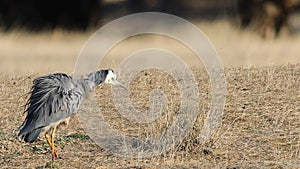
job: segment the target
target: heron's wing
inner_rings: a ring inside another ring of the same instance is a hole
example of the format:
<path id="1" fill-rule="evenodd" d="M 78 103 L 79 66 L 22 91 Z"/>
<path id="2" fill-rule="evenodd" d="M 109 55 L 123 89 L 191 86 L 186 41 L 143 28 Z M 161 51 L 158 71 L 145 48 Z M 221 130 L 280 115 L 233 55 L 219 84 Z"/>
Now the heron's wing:
<path id="1" fill-rule="evenodd" d="M 75 113 L 82 99 L 83 94 L 81 89 L 73 78 L 65 74 L 58 73 L 56 74 L 52 74 L 47 76 L 43 76 L 38 78 L 34 80 L 32 89 L 31 94 L 26 105 L 27 105 L 27 116 L 25 120 L 19 135 L 20 136 L 24 135 L 36 129 L 41 128 L 60 121 L 65 119 Z"/>

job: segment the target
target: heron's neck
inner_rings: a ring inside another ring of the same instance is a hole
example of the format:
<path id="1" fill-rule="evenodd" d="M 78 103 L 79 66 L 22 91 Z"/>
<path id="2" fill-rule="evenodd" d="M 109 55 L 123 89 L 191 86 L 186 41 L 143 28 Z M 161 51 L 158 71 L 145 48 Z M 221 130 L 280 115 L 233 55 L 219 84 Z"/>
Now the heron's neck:
<path id="1" fill-rule="evenodd" d="M 95 89 L 94 88 L 99 84 L 97 84 L 93 81 L 87 80 L 87 84 L 89 87 L 89 88 L 91 91 Z"/>
<path id="2" fill-rule="evenodd" d="M 102 83 L 104 81 L 96 81 L 92 79 L 88 78 L 86 78 L 85 80 L 84 78 L 84 83 L 86 84 L 82 85 L 85 87 L 83 89 L 86 93 L 89 92 L 93 91 L 95 87 Z"/>
<path id="3" fill-rule="evenodd" d="M 96 86 L 102 83 L 103 82 L 104 82 L 106 74 L 105 76 L 105 70 L 103 70 L 99 71 L 93 72 L 88 75 L 87 79 L 93 83 L 94 83 L 95 87 Z"/>
<path id="4" fill-rule="evenodd" d="M 89 80 L 90 79 L 85 78 L 83 79 L 77 79 L 77 86 L 81 93 L 83 94 L 87 94 L 93 91 L 93 90 L 96 86 L 94 82 Z"/>

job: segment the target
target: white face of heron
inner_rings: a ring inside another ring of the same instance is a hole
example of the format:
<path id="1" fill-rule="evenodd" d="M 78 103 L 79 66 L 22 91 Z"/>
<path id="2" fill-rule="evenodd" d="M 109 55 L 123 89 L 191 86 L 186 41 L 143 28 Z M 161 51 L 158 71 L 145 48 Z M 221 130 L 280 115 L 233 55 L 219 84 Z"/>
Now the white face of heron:
<path id="1" fill-rule="evenodd" d="M 107 75 L 106 76 L 105 81 L 104 82 L 109 84 L 113 84 L 116 80 L 116 73 L 111 70 L 109 70 Z"/>

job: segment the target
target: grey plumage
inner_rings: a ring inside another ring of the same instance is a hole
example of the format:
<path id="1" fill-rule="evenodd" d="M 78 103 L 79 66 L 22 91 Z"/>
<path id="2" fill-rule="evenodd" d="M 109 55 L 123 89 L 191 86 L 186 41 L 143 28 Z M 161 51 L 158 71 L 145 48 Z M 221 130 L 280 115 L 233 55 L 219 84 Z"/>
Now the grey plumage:
<path id="1" fill-rule="evenodd" d="M 61 123 L 66 120 L 71 116 L 74 115 L 80 104 L 85 95 L 90 92 L 98 85 L 104 82 L 113 84 L 113 82 L 117 82 L 115 79 L 115 74 L 112 69 L 107 69 L 94 72 L 90 74 L 85 78 L 81 79 L 77 79 L 63 73 L 58 73 L 40 77 L 34 80 L 29 99 L 26 104 L 26 109 L 27 115 L 22 125 L 21 124 L 21 129 L 18 135 L 19 139 L 23 140 L 26 142 L 34 142 L 38 137 L 42 133 L 47 134 L 51 130 Z M 57 154 L 54 151 L 54 146 L 49 143 L 52 143 L 48 140 L 49 145 L 53 148 L 52 156 Z M 55 132 L 55 128 L 53 134 L 53 136 Z M 52 141 L 54 143 L 54 137 Z"/>

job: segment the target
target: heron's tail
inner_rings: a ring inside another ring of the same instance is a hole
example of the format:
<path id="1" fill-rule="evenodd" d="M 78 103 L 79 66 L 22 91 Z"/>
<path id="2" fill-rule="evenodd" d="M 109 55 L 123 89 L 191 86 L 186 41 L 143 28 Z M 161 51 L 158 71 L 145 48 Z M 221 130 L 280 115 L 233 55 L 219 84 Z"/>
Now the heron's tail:
<path id="1" fill-rule="evenodd" d="M 42 128 L 37 128 L 39 129 L 34 129 L 34 130 L 26 134 L 22 135 L 20 135 L 20 132 L 18 136 L 20 140 L 23 140 L 23 138 L 25 142 L 27 142 L 31 143 L 35 141 L 37 139 L 41 132 Z"/>

